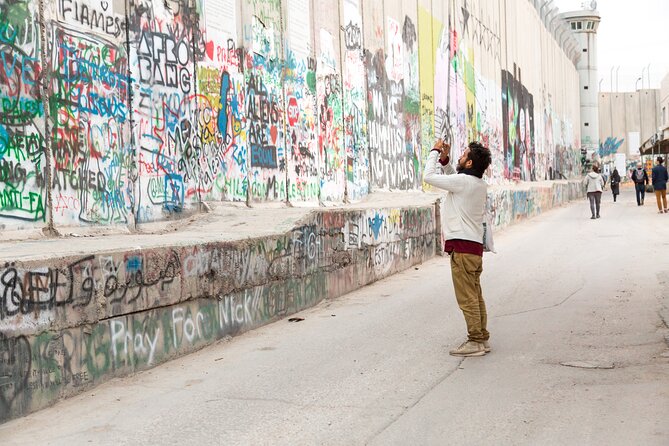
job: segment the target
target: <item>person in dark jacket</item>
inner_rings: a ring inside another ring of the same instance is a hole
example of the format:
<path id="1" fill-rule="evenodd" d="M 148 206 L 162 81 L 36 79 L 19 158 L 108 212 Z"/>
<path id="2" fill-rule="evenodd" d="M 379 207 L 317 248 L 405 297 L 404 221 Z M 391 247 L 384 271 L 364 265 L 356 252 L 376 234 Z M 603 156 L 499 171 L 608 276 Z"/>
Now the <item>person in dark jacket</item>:
<path id="1" fill-rule="evenodd" d="M 637 163 L 636 169 L 632 170 L 630 176 L 635 185 L 637 205 L 640 206 L 644 204 L 645 192 L 645 187 L 649 182 L 647 172 L 643 168 L 641 163 Z"/>
<path id="2" fill-rule="evenodd" d="M 617 172 L 617 168 L 614 168 L 610 181 L 611 190 L 613 195 L 614 202 L 616 202 L 617 197 L 619 194 L 619 185 L 621 181 L 621 178 L 618 171 Z"/>
<path id="3" fill-rule="evenodd" d="M 663 159 L 661 156 L 657 158 L 657 163 L 652 170 L 652 184 L 655 192 L 659 213 L 667 213 L 667 198 L 666 194 L 667 182 L 669 179 L 667 169 L 663 164 Z"/>

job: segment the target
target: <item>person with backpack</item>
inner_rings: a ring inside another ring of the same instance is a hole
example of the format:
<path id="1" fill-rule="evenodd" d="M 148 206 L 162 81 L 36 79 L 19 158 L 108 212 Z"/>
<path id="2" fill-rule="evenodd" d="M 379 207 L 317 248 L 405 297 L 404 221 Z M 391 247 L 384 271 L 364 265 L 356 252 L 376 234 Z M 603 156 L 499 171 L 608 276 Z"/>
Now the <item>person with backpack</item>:
<path id="1" fill-rule="evenodd" d="M 617 169 L 618 168 L 614 168 L 610 181 L 611 190 L 613 195 L 614 202 L 616 202 L 617 197 L 619 194 L 619 185 L 621 181 L 621 178 Z"/>
<path id="2" fill-rule="evenodd" d="M 590 203 L 590 207 L 592 215 L 591 219 L 601 218 L 600 217 L 601 196 L 604 185 L 604 179 L 600 173 L 599 165 L 595 164 L 592 167 L 592 171 L 584 178 L 583 183 L 586 188 L 587 196 Z"/>
<path id="3" fill-rule="evenodd" d="M 667 181 L 669 180 L 669 176 L 666 168 L 663 164 L 663 159 L 660 155 L 657 159 L 657 165 L 652 168 L 652 184 L 655 192 L 659 213 L 668 213 L 667 204 L 667 199 L 666 195 Z"/>
<path id="4" fill-rule="evenodd" d="M 645 192 L 645 186 L 649 183 L 649 179 L 647 173 L 643 168 L 641 163 L 637 163 L 636 169 L 632 170 L 631 174 L 631 178 L 635 185 L 637 205 L 640 206 L 644 204 Z"/>

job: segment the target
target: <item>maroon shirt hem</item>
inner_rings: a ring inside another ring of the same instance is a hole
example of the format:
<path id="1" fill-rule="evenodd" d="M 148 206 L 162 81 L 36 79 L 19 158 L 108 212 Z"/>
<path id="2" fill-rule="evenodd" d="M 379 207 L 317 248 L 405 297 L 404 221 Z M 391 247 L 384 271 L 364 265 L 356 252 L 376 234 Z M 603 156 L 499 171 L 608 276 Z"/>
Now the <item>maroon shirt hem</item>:
<path id="1" fill-rule="evenodd" d="M 444 247 L 445 252 L 450 254 L 453 252 L 465 254 L 470 254 L 479 256 L 483 256 L 483 244 L 468 240 L 455 239 L 451 240 L 446 240 Z"/>

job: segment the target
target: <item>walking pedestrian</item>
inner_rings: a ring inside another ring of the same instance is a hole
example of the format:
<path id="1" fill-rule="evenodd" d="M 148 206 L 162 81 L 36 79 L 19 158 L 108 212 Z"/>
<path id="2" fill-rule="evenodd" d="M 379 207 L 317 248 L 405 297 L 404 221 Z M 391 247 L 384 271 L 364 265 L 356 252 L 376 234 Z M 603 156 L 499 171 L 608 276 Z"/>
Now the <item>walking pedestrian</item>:
<path id="1" fill-rule="evenodd" d="M 611 175 L 610 184 L 614 202 L 616 202 L 617 198 L 619 194 L 619 187 L 621 180 L 619 173 L 615 167 Z"/>
<path id="2" fill-rule="evenodd" d="M 587 174 L 583 181 L 583 184 L 586 188 L 587 196 L 589 200 L 591 212 L 592 214 L 591 219 L 601 218 L 600 217 L 601 196 L 604 185 L 604 180 L 602 176 L 599 172 L 599 165 L 593 164 L 591 172 Z"/>
<path id="3" fill-rule="evenodd" d="M 663 159 L 660 155 L 657 159 L 657 163 L 652 170 L 652 184 L 655 192 L 659 213 L 667 213 L 667 198 L 666 194 L 667 182 L 669 179 L 667 169 L 663 164 Z"/>
<path id="4" fill-rule="evenodd" d="M 641 163 L 637 163 L 636 169 L 632 170 L 630 175 L 635 185 L 637 205 L 640 206 L 644 204 L 645 192 L 645 187 L 648 183 L 648 177 L 647 172 L 643 168 Z"/>
<path id="5" fill-rule="evenodd" d="M 450 146 L 439 139 L 429 154 L 425 164 L 424 182 L 447 191 L 444 201 L 446 218 L 444 222 L 445 250 L 450 256 L 451 270 L 456 299 L 465 319 L 469 338 L 458 347 L 448 352 L 454 356 L 482 356 L 491 350 L 488 342 L 490 337 L 487 327 L 487 312 L 481 289 L 480 277 L 483 269 L 482 264 L 484 227 L 483 223 L 487 192 L 487 186 L 482 177 L 491 162 L 490 150 L 477 142 L 470 142 L 457 162 L 456 170 L 450 164 Z"/>

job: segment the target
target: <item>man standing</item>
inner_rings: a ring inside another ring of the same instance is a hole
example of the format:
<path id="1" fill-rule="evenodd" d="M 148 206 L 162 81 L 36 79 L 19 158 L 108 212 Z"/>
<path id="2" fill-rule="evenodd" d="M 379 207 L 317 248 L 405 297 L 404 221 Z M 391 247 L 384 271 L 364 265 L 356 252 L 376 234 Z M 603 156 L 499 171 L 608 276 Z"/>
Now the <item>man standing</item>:
<path id="1" fill-rule="evenodd" d="M 488 341 L 490 336 L 487 330 L 487 313 L 481 290 L 480 277 L 482 272 L 483 236 L 484 232 L 483 225 L 487 191 L 487 186 L 482 177 L 491 162 L 490 150 L 477 142 L 470 143 L 458 161 L 457 166 L 457 175 L 452 175 L 456 172 L 450 164 L 450 146 L 439 139 L 426 160 L 423 182 L 450 192 L 445 197 L 445 216 L 444 220 L 445 250 L 450 256 L 453 283 L 457 302 L 464 316 L 468 332 L 468 340 L 448 353 L 455 356 L 482 356 L 491 350 Z"/>
<path id="2" fill-rule="evenodd" d="M 635 185 L 637 205 L 640 206 L 644 204 L 645 192 L 645 187 L 648 183 L 648 177 L 647 172 L 643 168 L 641 163 L 637 163 L 636 169 L 632 170 L 631 174 L 631 178 Z"/>
<path id="3" fill-rule="evenodd" d="M 663 159 L 660 155 L 657 159 L 657 165 L 652 168 L 652 182 L 656 197 L 658 208 L 660 213 L 667 213 L 667 199 L 666 195 L 667 181 L 669 180 L 669 176 L 666 168 L 663 164 Z"/>

